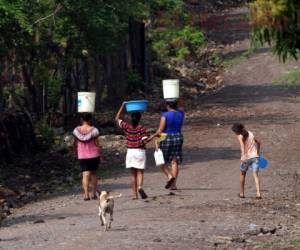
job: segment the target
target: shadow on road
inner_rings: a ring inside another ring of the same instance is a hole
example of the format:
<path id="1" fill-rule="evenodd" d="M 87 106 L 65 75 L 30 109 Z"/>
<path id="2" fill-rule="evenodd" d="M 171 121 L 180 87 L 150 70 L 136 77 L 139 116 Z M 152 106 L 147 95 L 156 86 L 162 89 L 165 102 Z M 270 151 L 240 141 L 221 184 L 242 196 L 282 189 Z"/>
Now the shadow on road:
<path id="1" fill-rule="evenodd" d="M 293 124 L 298 121 L 298 118 L 290 114 L 285 114 L 278 112 L 270 114 L 253 114 L 237 116 L 238 115 L 229 115 L 225 114 L 219 115 L 221 114 L 215 114 L 203 115 L 200 117 L 196 117 L 187 121 L 187 124 L 192 126 L 196 126 L 207 125 L 216 126 L 218 123 L 222 125 L 231 125 L 235 122 L 242 122 L 248 124 L 254 123 L 258 123 L 262 125 L 276 124 L 279 125 Z"/>
<path id="2" fill-rule="evenodd" d="M 48 221 L 53 220 L 57 220 L 57 221 L 66 219 L 67 218 L 81 217 L 85 215 L 90 215 L 86 213 L 81 212 L 83 213 L 77 214 L 79 213 L 68 214 L 68 213 L 48 214 L 36 214 L 24 215 L 20 217 L 10 218 L 6 220 L 5 221 L 2 226 L 3 227 L 9 227 L 15 225 L 27 223 L 36 224 L 46 223 Z"/>
<path id="3" fill-rule="evenodd" d="M 206 147 L 204 148 L 184 148 L 184 151 L 189 153 L 184 157 L 184 163 L 187 164 L 199 162 L 199 163 L 204 162 L 220 160 L 229 160 L 238 159 L 240 154 L 240 150 L 233 149 L 230 147 Z"/>
<path id="4" fill-rule="evenodd" d="M 264 103 L 268 102 L 277 101 L 292 103 L 299 103 L 299 100 L 293 99 L 300 94 L 300 87 L 296 87 L 291 89 L 284 85 L 275 84 L 255 85 L 244 85 L 238 84 L 236 85 L 229 85 L 214 94 L 203 97 L 200 101 L 201 104 L 205 106 L 210 104 L 226 106 L 235 106 L 241 104 L 247 104 L 252 105 L 256 103 Z"/>

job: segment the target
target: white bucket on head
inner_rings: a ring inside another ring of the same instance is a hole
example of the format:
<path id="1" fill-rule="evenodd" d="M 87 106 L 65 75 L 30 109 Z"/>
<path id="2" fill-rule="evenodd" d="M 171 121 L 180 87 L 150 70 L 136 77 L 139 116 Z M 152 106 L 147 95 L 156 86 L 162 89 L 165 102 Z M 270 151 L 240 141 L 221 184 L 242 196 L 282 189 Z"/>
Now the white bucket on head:
<path id="1" fill-rule="evenodd" d="M 96 94 L 93 92 L 78 92 L 78 97 L 77 102 L 78 112 L 87 112 L 91 113 L 95 111 L 95 100 Z"/>
<path id="2" fill-rule="evenodd" d="M 162 81 L 163 85 L 163 93 L 164 99 L 178 99 L 179 97 L 179 80 L 177 79 L 167 79 Z"/>

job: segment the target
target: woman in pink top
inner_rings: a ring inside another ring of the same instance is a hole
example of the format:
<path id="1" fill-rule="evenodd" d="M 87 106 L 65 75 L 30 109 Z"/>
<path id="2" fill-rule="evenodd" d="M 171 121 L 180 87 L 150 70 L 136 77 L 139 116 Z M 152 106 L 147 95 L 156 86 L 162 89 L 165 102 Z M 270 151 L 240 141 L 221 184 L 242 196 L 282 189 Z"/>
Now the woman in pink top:
<path id="1" fill-rule="evenodd" d="M 76 153 L 79 160 L 82 173 L 82 184 L 84 192 L 84 201 L 90 200 L 89 189 L 90 178 L 91 179 L 92 185 L 92 199 L 97 199 L 96 193 L 97 189 L 97 176 L 96 172 L 100 161 L 100 149 L 98 143 L 99 132 L 97 128 L 91 126 L 92 114 L 84 113 L 81 118 L 81 126 L 76 127 L 73 132 L 76 139 Z"/>
<path id="2" fill-rule="evenodd" d="M 239 198 L 245 198 L 244 191 L 245 182 L 246 174 L 249 168 L 252 169 L 254 179 L 256 187 L 256 199 L 261 199 L 260 184 L 260 180 L 258 175 L 259 169 L 259 161 L 260 147 L 261 143 L 257 140 L 255 138 L 252 132 L 245 129 L 244 125 L 239 123 L 235 123 L 232 127 L 232 131 L 236 134 L 240 143 L 241 155 L 241 159 L 242 163 L 240 167 L 240 189 Z"/>

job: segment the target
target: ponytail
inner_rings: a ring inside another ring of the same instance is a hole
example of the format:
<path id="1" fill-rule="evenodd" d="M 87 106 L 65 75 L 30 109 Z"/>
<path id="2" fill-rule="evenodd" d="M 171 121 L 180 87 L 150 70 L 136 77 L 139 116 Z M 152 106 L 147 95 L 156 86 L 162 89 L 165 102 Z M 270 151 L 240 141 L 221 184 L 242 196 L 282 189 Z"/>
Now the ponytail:
<path id="1" fill-rule="evenodd" d="M 131 114 L 131 124 L 133 128 L 134 126 L 134 128 L 138 126 L 141 118 L 141 113 L 139 112 L 135 112 Z"/>

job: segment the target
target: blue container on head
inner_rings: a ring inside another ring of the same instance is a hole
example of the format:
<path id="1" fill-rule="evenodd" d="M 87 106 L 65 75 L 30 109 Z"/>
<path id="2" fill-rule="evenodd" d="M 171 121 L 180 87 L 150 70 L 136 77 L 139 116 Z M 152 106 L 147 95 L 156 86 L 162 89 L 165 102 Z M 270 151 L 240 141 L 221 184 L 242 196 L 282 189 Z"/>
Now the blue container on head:
<path id="1" fill-rule="evenodd" d="M 150 103 L 146 100 L 135 100 L 133 101 L 129 101 L 125 102 L 125 108 L 127 112 L 133 112 L 146 111 L 148 107 L 148 103 Z"/>

